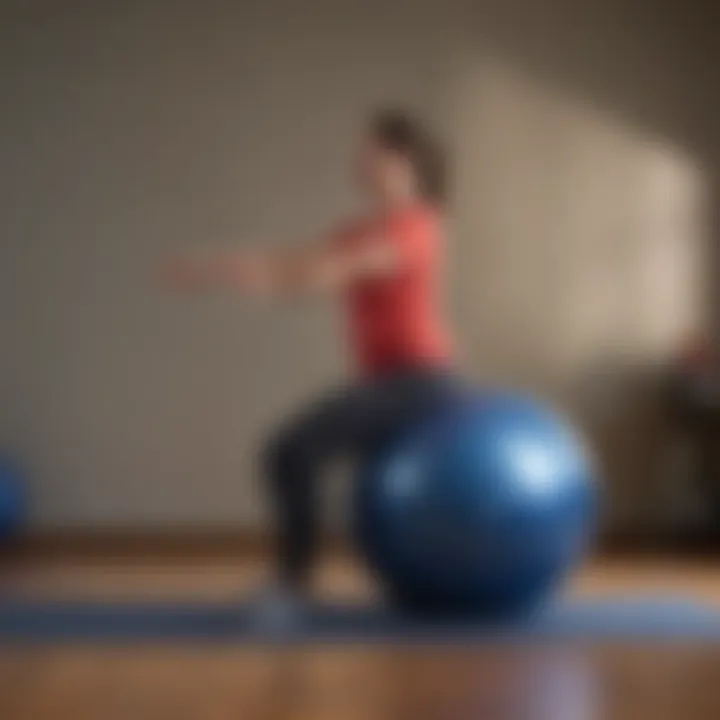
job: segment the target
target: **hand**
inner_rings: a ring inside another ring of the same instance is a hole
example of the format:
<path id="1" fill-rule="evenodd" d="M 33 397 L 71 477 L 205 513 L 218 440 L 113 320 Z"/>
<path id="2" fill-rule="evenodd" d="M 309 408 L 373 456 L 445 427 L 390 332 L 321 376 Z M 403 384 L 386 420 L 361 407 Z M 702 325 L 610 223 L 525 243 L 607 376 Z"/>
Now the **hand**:
<path id="1" fill-rule="evenodd" d="M 216 288 L 236 288 L 252 296 L 263 297 L 273 293 L 276 267 L 269 256 L 257 253 L 233 252 L 215 252 L 205 255 L 184 256 L 173 259 L 164 265 L 161 273 L 165 284 L 180 292 L 201 292 Z"/>

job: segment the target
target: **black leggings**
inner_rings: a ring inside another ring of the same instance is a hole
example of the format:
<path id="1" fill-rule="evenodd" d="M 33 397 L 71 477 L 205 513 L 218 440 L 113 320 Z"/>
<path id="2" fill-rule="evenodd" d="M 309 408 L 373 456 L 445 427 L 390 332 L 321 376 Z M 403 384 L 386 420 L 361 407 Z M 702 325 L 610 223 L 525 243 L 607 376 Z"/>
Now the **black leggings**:
<path id="1" fill-rule="evenodd" d="M 340 456 L 355 458 L 371 450 L 380 442 L 445 402 L 458 385 L 452 374 L 444 369 L 422 367 L 398 371 L 330 393 L 293 418 L 278 431 L 266 446 L 263 456 L 264 467 L 276 515 L 280 571 L 285 581 L 299 586 L 307 581 L 316 551 L 318 498 L 317 493 L 317 477 L 328 461 Z"/>

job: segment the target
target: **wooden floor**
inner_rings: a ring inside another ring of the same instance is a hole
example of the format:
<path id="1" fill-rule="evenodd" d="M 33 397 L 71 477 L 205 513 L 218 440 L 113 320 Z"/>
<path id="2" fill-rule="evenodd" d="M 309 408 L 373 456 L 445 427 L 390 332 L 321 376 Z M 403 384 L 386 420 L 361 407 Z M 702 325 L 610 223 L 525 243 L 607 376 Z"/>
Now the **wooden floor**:
<path id="1" fill-rule="evenodd" d="M 192 647 L 90 648 L 22 649 L 0 648 L 0 720 L 165 720 L 565 720 L 720 720 L 720 647 L 708 643 L 593 647 L 515 648 L 482 647 L 459 649 L 381 647 L 307 647 L 288 650 Z M 71 563 L 67 561 L 6 568 L 1 575 L 5 590 L 35 597 L 145 598 L 150 597 L 219 598 L 239 597 L 263 578 L 262 564 L 192 564 Z M 720 567 L 682 563 L 613 563 L 590 565 L 575 578 L 567 592 L 588 595 L 679 592 L 720 604 Z M 324 566 L 318 582 L 320 592 L 340 598 L 368 594 L 370 586 L 362 576 L 344 562 Z"/>

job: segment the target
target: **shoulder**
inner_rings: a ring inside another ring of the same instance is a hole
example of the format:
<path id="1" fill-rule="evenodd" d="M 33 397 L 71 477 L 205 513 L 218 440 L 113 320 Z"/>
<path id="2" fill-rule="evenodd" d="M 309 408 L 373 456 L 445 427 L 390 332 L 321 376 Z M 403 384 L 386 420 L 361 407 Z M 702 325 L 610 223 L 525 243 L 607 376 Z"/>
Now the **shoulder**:
<path id="1" fill-rule="evenodd" d="M 432 206 L 423 204 L 409 208 L 397 213 L 395 217 L 391 219 L 390 226 L 391 230 L 396 231 L 403 235 L 417 236 L 427 238 L 434 238 L 440 235 L 442 227 L 442 217 L 440 211 Z"/>

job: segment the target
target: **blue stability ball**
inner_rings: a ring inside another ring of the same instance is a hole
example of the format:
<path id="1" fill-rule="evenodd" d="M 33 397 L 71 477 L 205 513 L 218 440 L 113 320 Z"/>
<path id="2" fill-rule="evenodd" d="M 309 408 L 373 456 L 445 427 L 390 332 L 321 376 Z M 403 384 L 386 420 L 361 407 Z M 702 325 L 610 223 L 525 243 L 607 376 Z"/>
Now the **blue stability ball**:
<path id="1" fill-rule="evenodd" d="M 24 523 L 26 507 L 26 490 L 22 475 L 15 465 L 5 458 L 0 458 L 0 542 L 6 540 L 15 535 Z"/>
<path id="2" fill-rule="evenodd" d="M 356 506 L 359 541 L 371 568 L 391 596 L 405 609 L 433 613 L 514 613 L 534 608 L 584 554 L 593 526 L 595 499 L 590 465 L 575 434 L 549 410 L 522 396 L 496 392 L 463 398 L 368 458 L 361 475 Z"/>

